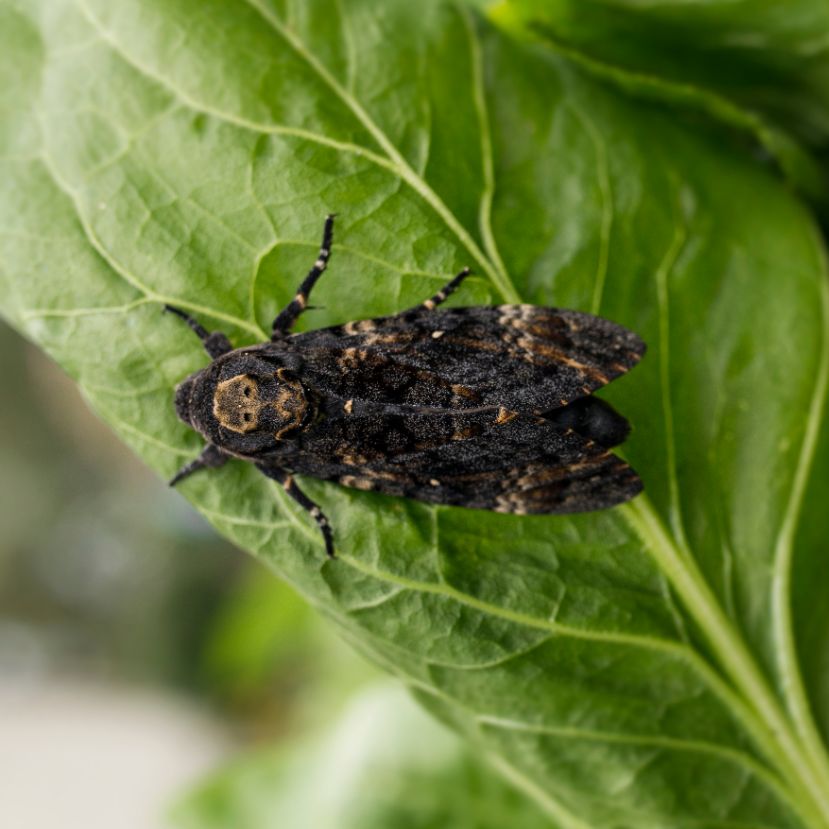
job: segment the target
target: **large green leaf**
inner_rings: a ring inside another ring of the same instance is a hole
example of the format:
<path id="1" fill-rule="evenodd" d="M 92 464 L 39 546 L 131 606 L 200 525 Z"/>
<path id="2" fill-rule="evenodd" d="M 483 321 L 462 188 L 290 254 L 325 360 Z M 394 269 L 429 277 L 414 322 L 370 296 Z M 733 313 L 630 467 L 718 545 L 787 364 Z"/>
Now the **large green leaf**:
<path id="1" fill-rule="evenodd" d="M 345 636 L 410 685 L 428 706 L 477 744 L 566 827 L 829 827 L 829 763 L 810 709 L 827 706 L 825 666 L 809 652 L 802 682 L 797 645 L 827 649 L 827 618 L 807 630 L 808 608 L 792 611 L 791 594 L 826 602 L 817 580 L 828 520 L 818 498 L 827 470 L 814 465 L 827 389 L 827 288 L 823 246 L 807 210 L 714 126 L 691 131 L 662 108 L 628 100 L 541 49 L 513 43 L 461 7 L 439 2 L 150 0 L 1 0 L 0 5 L 0 288 L 6 315 L 74 375 L 94 409 L 164 476 L 198 453 L 199 438 L 174 419 L 171 390 L 178 380 L 207 361 L 196 340 L 159 306 L 168 300 L 227 330 L 237 344 L 260 340 L 314 257 L 325 212 L 340 214 L 332 268 L 316 290 L 306 328 L 393 311 L 421 300 L 464 264 L 478 271 L 456 302 L 525 301 L 591 310 L 632 327 L 651 345 L 646 361 L 607 392 L 636 428 L 625 451 L 646 482 L 646 494 L 628 506 L 590 516 L 525 518 L 438 508 L 302 481 L 333 521 L 340 558 L 328 563 L 315 526 L 252 468 L 237 463 L 189 479 L 182 491 L 221 531 L 261 557 L 339 624 Z M 798 523 L 805 498 L 810 524 Z"/>

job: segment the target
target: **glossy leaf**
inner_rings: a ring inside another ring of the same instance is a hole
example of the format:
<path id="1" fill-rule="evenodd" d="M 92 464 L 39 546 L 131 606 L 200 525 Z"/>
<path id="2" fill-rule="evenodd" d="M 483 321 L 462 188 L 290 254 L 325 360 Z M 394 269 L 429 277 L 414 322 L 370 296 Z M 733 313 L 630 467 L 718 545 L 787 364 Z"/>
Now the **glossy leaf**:
<path id="1" fill-rule="evenodd" d="M 825 632 L 806 635 L 790 591 L 813 591 L 828 519 L 814 499 L 826 470 L 814 465 L 827 392 L 827 287 L 823 245 L 809 213 L 776 178 L 707 121 L 690 128 L 665 108 L 629 99 L 540 48 L 510 41 L 463 7 L 441 2 L 148 0 L 1 0 L 0 290 L 6 315 L 75 376 L 91 404 L 146 461 L 166 477 L 199 451 L 199 438 L 174 418 L 173 385 L 207 361 L 198 343 L 160 304 L 172 301 L 243 344 L 263 340 L 270 321 L 314 259 L 324 214 L 340 214 L 333 260 L 301 325 L 312 327 L 399 310 L 429 295 L 464 264 L 477 270 L 454 304 L 525 301 L 594 311 L 639 331 L 651 348 L 645 362 L 606 393 L 636 427 L 624 452 L 645 480 L 646 494 L 625 508 L 574 517 L 523 518 L 427 506 L 303 480 L 333 521 L 340 558 L 327 562 L 314 524 L 253 469 L 238 463 L 190 479 L 181 490 L 224 533 L 263 559 L 339 625 L 345 636 L 412 687 L 427 705 L 497 761 L 562 827 L 829 827 L 829 762 L 809 708 L 827 705 L 818 659 L 808 656 L 807 684 L 800 680 L 798 642 L 826 642 Z M 804 500 L 813 524 L 798 524 Z"/>

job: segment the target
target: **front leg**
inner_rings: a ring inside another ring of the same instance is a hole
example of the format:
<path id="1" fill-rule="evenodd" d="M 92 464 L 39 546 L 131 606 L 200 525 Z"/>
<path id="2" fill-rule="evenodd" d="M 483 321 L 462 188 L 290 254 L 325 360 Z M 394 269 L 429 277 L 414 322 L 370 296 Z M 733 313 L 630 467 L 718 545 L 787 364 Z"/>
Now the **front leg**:
<path id="1" fill-rule="evenodd" d="M 301 313 L 306 309 L 308 298 L 313 287 L 326 268 L 330 256 L 333 237 L 334 214 L 329 214 L 326 219 L 321 247 L 316 261 L 299 288 L 293 300 L 278 314 L 273 323 L 271 340 L 276 341 L 289 335 L 292 327 Z"/>
<path id="2" fill-rule="evenodd" d="M 288 495 L 292 498 L 310 514 L 317 524 L 324 539 L 326 554 L 331 558 L 335 557 L 332 532 L 330 523 L 317 504 L 305 495 L 295 482 L 293 476 L 282 469 L 264 465 L 256 465 L 260 471 L 268 477 L 280 483 Z"/>

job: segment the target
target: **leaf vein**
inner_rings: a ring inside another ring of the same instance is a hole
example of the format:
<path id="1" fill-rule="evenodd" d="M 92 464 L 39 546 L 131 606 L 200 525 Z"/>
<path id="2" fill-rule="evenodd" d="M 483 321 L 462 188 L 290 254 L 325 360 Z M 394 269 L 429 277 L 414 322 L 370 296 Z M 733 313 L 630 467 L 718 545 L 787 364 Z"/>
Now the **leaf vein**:
<path id="1" fill-rule="evenodd" d="M 78 222 L 88 241 L 93 248 L 114 273 L 143 294 L 149 300 L 163 304 L 170 304 L 223 321 L 247 331 L 254 335 L 260 340 L 267 339 L 266 335 L 256 324 L 232 315 L 180 298 L 172 297 L 156 292 L 128 270 L 109 252 L 97 236 L 81 210 L 75 192 L 67 182 L 62 179 L 51 162 L 44 156 L 43 163 L 56 186 L 72 202 Z"/>

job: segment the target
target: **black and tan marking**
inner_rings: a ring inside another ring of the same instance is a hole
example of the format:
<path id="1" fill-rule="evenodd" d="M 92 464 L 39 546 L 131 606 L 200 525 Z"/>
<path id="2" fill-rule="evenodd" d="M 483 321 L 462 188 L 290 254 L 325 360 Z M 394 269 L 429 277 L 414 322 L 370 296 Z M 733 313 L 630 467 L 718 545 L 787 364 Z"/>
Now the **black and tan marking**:
<path id="1" fill-rule="evenodd" d="M 642 487 L 635 472 L 609 450 L 624 441 L 630 429 L 625 419 L 591 393 L 634 367 L 646 348 L 634 333 L 608 320 L 576 311 L 523 305 L 442 309 L 441 305 L 470 273 L 466 268 L 427 301 L 397 315 L 357 321 L 301 334 L 289 333 L 330 258 L 334 216 L 327 217 L 319 256 L 290 304 L 274 319 L 272 342 L 233 351 L 224 334 L 208 332 L 184 312 L 172 308 L 200 338 L 214 362 L 181 383 L 175 396 L 178 415 L 209 441 L 204 453 L 174 476 L 173 484 L 199 469 L 218 466 L 231 456 L 251 461 L 311 514 L 321 530 L 328 555 L 333 555 L 332 529 L 319 507 L 298 489 L 294 473 L 334 481 L 356 489 L 415 498 L 426 502 L 520 514 L 569 513 L 607 508 L 633 497 Z"/>
<path id="2" fill-rule="evenodd" d="M 346 486 L 439 503 L 515 513 L 579 512 L 597 508 L 597 500 L 619 503 L 639 491 L 641 483 L 629 466 L 609 451 L 610 443 L 627 433 L 626 422 L 615 413 L 616 432 L 603 426 L 594 431 L 589 412 L 573 426 L 562 427 L 555 421 L 484 407 L 466 414 L 439 412 L 344 418 L 327 424 L 324 434 L 313 426 L 301 436 L 293 467 L 295 472 L 338 482 Z M 344 450 L 362 440 L 364 451 Z M 602 404 L 602 417 L 612 410 Z"/>
<path id="3" fill-rule="evenodd" d="M 256 379 L 248 375 L 241 374 L 219 382 L 216 387 L 213 402 L 213 415 L 224 428 L 239 433 L 254 431 L 259 426 L 259 416 L 264 404 L 259 397 L 259 388 Z"/>
<path id="4" fill-rule="evenodd" d="M 461 284 L 472 272 L 470 268 L 466 267 L 460 272 L 439 291 L 434 295 L 419 305 L 407 312 L 403 312 L 403 317 L 410 313 L 422 310 L 428 311 L 432 311 L 444 302 Z"/>
<path id="5" fill-rule="evenodd" d="M 286 369 L 280 367 L 264 385 L 255 377 L 247 373 L 234 375 L 217 383 L 214 391 L 212 410 L 213 416 L 221 427 L 232 432 L 243 435 L 270 427 L 277 440 L 282 440 L 292 432 L 302 427 L 308 417 L 310 405 L 301 382 Z"/>
<path id="6" fill-rule="evenodd" d="M 283 440 L 291 433 L 301 428 L 308 417 L 310 404 L 302 384 L 291 372 L 281 367 L 276 373 L 278 380 L 277 391 L 272 405 L 277 419 L 277 427 L 274 432 L 276 440 Z"/>
<path id="7" fill-rule="evenodd" d="M 549 411 L 591 393 L 635 366 L 645 347 L 637 336 L 610 321 L 578 312 L 521 305 L 413 311 L 395 316 L 295 335 L 286 343 L 303 357 L 304 377 L 343 396 L 382 402 L 407 402 L 413 405 L 453 405 L 451 387 L 466 387 L 475 393 L 466 400 L 456 401 L 460 408 L 488 403 L 514 410 Z"/>

